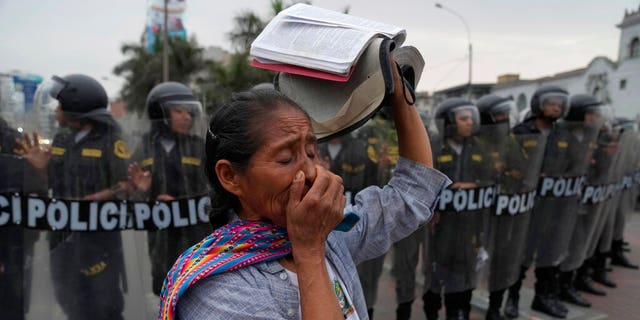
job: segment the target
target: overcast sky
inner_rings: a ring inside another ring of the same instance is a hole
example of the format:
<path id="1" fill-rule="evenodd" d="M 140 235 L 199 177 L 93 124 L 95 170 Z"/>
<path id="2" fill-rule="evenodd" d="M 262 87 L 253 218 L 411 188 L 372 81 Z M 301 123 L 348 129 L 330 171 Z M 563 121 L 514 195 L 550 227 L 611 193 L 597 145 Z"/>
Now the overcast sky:
<path id="1" fill-rule="evenodd" d="M 498 75 L 506 73 L 519 73 L 521 78 L 536 78 L 586 66 L 595 56 L 604 55 L 616 61 L 618 54 L 619 29 L 615 26 L 622 20 L 625 10 L 638 10 L 640 0 L 542 0 L 534 1 L 512 0 L 442 0 L 442 4 L 463 16 L 469 26 L 473 51 L 473 83 L 495 82 Z M 54 74 L 84 73 L 100 79 L 113 99 L 123 81 L 112 73 L 113 67 L 125 58 L 119 51 L 122 43 L 138 41 L 145 24 L 147 0 L 111 0 L 107 1 L 67 0 L 0 0 L 0 72 L 21 71 L 48 77 Z M 416 46 L 425 58 L 427 65 L 418 87 L 422 91 L 431 91 L 466 83 L 468 75 L 467 56 L 467 33 L 460 18 L 434 6 L 435 1 L 315 0 L 311 4 L 341 12 L 348 4 L 351 14 L 400 26 L 407 30 L 407 44 Z M 187 8 L 184 23 L 189 35 L 195 35 L 202 46 L 219 46 L 229 50 L 230 43 L 225 35 L 232 29 L 232 18 L 244 10 L 252 10 L 266 18 L 269 12 L 269 0 L 235 0 L 229 1 L 187 0 Z"/>

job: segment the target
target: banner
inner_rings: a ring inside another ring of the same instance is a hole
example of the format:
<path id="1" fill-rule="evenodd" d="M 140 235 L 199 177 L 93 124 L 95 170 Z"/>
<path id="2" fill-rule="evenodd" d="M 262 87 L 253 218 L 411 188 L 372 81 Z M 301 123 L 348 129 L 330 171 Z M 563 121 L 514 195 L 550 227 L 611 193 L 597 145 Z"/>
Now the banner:
<path id="1" fill-rule="evenodd" d="M 154 53 L 154 46 L 157 36 L 163 32 L 165 9 L 165 0 L 148 0 L 146 31 L 147 52 Z M 184 13 L 186 9 L 186 0 L 167 0 L 166 8 L 167 16 L 167 28 L 168 36 L 176 38 L 186 39 L 186 29 L 184 28 L 183 19 Z"/>

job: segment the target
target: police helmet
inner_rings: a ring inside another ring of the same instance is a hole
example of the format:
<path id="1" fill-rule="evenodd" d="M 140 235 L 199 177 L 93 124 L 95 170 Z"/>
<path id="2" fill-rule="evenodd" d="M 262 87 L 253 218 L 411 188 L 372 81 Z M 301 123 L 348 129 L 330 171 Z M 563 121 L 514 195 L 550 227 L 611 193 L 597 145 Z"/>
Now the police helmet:
<path id="1" fill-rule="evenodd" d="M 50 96 L 58 101 L 62 110 L 67 113 L 74 114 L 84 114 L 93 111 L 106 111 L 108 100 L 106 92 L 100 83 L 94 79 L 88 76 L 80 74 L 74 74 L 63 77 L 52 76 L 53 83 L 49 92 Z"/>
<path id="2" fill-rule="evenodd" d="M 482 125 L 489 125 L 503 123 L 507 122 L 511 124 L 515 124 L 515 111 L 516 109 L 512 97 L 502 97 L 492 94 L 481 97 L 476 103 L 476 104 L 480 114 L 480 120 Z"/>
<path id="3" fill-rule="evenodd" d="M 436 107 L 435 116 L 436 121 L 441 122 L 444 127 L 445 135 L 449 137 L 455 135 L 457 131 L 456 118 L 461 119 L 458 117 L 462 116 L 466 118 L 466 117 L 470 117 L 470 119 L 473 123 L 472 129 L 472 133 L 476 133 L 479 128 L 480 122 L 478 109 L 476 105 L 465 99 L 461 98 L 448 98 L 442 102 Z"/>
<path id="4" fill-rule="evenodd" d="M 591 114 L 595 115 L 595 122 L 589 124 L 598 127 L 603 124 L 612 122 L 613 118 L 609 107 L 590 95 L 586 94 L 571 95 L 569 112 L 565 118 L 566 121 L 581 122 L 585 122 L 587 119 L 586 115 Z"/>
<path id="5" fill-rule="evenodd" d="M 168 125 L 170 108 L 179 106 L 188 108 L 193 117 L 194 116 L 198 115 L 201 109 L 201 105 L 198 101 L 189 87 L 183 84 L 175 82 L 165 82 L 155 86 L 149 93 L 147 97 L 146 104 L 149 119 L 154 120 L 163 120 Z"/>
<path id="6" fill-rule="evenodd" d="M 565 117 L 569 108 L 569 96 L 567 91 L 561 87 L 550 85 L 539 87 L 534 93 L 530 102 L 531 116 L 539 118 L 546 118 L 554 121 Z M 544 111 L 545 107 L 550 104 L 554 104 L 560 106 L 560 113 L 549 115 L 545 115 Z"/>

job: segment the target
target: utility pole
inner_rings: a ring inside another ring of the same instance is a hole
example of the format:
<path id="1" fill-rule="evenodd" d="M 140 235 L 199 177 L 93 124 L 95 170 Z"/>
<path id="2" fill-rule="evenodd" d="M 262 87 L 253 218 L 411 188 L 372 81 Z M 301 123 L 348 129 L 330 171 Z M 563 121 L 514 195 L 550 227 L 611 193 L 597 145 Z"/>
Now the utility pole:
<path id="1" fill-rule="evenodd" d="M 465 27 L 467 33 L 468 43 L 468 81 L 467 85 L 468 95 L 468 99 L 471 100 L 472 98 L 472 46 L 469 27 L 464 17 L 457 12 L 447 7 L 446 7 L 439 3 L 435 3 L 435 7 L 445 10 L 453 14 L 459 18 L 463 23 Z"/>

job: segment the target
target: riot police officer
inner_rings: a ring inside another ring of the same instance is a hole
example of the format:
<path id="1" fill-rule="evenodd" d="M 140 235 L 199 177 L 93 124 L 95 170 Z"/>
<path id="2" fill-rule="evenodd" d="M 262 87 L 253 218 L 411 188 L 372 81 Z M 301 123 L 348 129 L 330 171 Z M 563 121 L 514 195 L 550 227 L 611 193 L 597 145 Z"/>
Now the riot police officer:
<path id="1" fill-rule="evenodd" d="M 529 224 L 531 207 L 534 199 L 544 148 L 544 137 L 540 134 L 522 135 L 516 136 L 510 133 L 510 126 L 513 121 L 515 109 L 512 99 L 491 94 L 482 97 L 476 103 L 480 112 L 481 125 L 481 139 L 485 148 L 489 150 L 498 172 L 499 197 L 489 219 L 489 237 L 488 244 L 490 255 L 490 265 L 488 275 L 489 305 L 485 319 L 502 319 L 500 312 L 503 299 L 503 295 L 507 288 L 517 281 L 520 271 L 520 266 L 526 243 L 527 228 Z"/>
<path id="2" fill-rule="evenodd" d="M 131 156 L 126 144 L 120 137 L 120 128 L 107 110 L 108 99 L 105 91 L 98 81 L 86 75 L 74 74 L 63 77 L 54 76 L 50 96 L 59 102 L 55 117 L 63 129 L 55 135 L 51 149 L 43 152 L 37 141 L 27 141 L 22 152 L 33 167 L 48 175 L 48 185 L 54 198 L 63 199 L 105 200 L 124 197 L 126 193 L 126 161 Z M 48 236 L 50 248 L 51 275 L 56 299 L 69 319 L 121 319 L 124 303 L 122 288 L 126 283 L 120 232 L 83 232 L 51 231 Z"/>
<path id="3" fill-rule="evenodd" d="M 391 119 L 390 108 L 383 107 L 374 118 L 369 121 L 366 125 L 358 130 L 356 134 L 357 139 L 366 142 L 366 154 L 369 160 L 369 164 L 366 168 L 366 178 L 365 185 L 371 185 L 384 186 L 391 178 L 393 169 L 398 159 L 397 136 L 394 128 L 394 124 Z M 383 266 L 386 254 L 361 263 L 357 266 L 358 274 L 363 290 L 369 318 L 373 318 L 374 310 L 374 306 L 377 298 L 378 286 L 378 282 L 383 270 Z"/>
<path id="4" fill-rule="evenodd" d="M 588 245 L 595 231 L 603 203 L 589 200 L 583 202 L 581 198 L 581 203 L 578 209 L 580 213 L 577 218 L 569 247 L 568 254 L 560 266 L 561 273 L 560 277 L 561 287 L 560 298 L 564 301 L 584 307 L 588 307 L 592 304 L 579 294 L 574 286 L 576 271 L 584 262 Z M 607 107 L 590 95 L 582 94 L 577 94 L 570 97 L 570 110 L 565 120 L 583 124 L 584 129 L 602 134 L 607 134 L 607 129 L 602 127 L 610 113 Z M 612 168 L 612 157 L 605 152 L 605 148 L 597 147 L 594 151 L 587 174 L 587 189 L 585 193 L 592 194 L 588 190 L 598 188 L 606 183 Z M 592 287 L 594 292 L 598 292 L 588 281 L 584 272 L 580 272 L 578 279 L 580 288 Z"/>
<path id="5" fill-rule="evenodd" d="M 425 285 L 426 291 L 423 297 L 427 319 L 436 319 L 441 305 L 441 292 L 444 292 L 447 319 L 469 319 L 472 292 L 476 285 L 476 271 L 486 259 L 485 240 L 485 223 L 490 206 L 478 209 L 470 209 L 469 201 L 461 204 L 463 208 L 459 210 L 444 204 L 442 196 L 436 212 L 435 224 L 429 230 L 429 243 L 428 258 L 432 266 L 431 282 Z M 453 182 L 448 191 L 454 193 L 465 193 L 468 200 L 477 188 L 495 184 L 494 168 L 489 157 L 484 152 L 474 134 L 478 129 L 480 124 L 478 110 L 474 104 L 462 98 L 449 98 L 436 107 L 435 119 L 440 122 L 442 140 L 432 144 L 436 145 L 434 153 L 435 167 L 449 177 Z"/>
<path id="6" fill-rule="evenodd" d="M 621 133 L 621 138 L 620 147 L 623 154 L 622 159 L 623 171 L 624 177 L 622 194 L 620 197 L 620 202 L 616 210 L 616 214 L 610 253 L 611 261 L 611 265 L 619 266 L 635 270 L 640 269 L 638 265 L 630 261 L 624 254 L 625 250 L 624 231 L 628 213 L 632 213 L 637 195 L 637 191 L 632 186 L 633 174 L 638 168 L 638 153 L 636 152 L 639 140 L 637 124 L 633 121 L 627 118 L 615 118 L 615 125 Z"/>
<path id="7" fill-rule="evenodd" d="M 565 318 L 568 310 L 558 299 L 560 289 L 558 277 L 560 272 L 558 266 L 566 256 L 577 215 L 578 195 L 585 174 L 594 135 L 582 129 L 583 123 L 563 122 L 556 121 L 565 117 L 569 110 L 569 93 L 561 87 L 548 85 L 537 88 L 531 100 L 531 117 L 514 128 L 514 134 L 524 134 L 541 133 L 546 136 L 545 153 L 540 175 L 543 179 L 532 214 L 528 235 L 527 247 L 520 278 L 509 290 L 509 296 L 504 314 L 509 317 L 517 317 L 519 293 L 522 278 L 535 257 L 536 293 L 531 307 L 535 310 L 560 318 Z M 561 181 L 568 181 L 566 193 L 550 192 L 549 187 Z"/>
<path id="8" fill-rule="evenodd" d="M 138 193 L 148 200 L 160 200 L 167 201 L 207 194 L 208 188 L 201 163 L 204 153 L 204 141 L 198 134 L 201 128 L 202 107 L 192 92 L 186 85 L 175 82 L 166 82 L 157 85 L 148 93 L 146 104 L 146 110 L 151 123 L 150 131 L 144 134 L 139 145 L 135 150 L 129 172 Z M 210 231 L 210 225 L 201 223 L 192 226 L 159 230 L 151 230 L 147 233 L 149 254 L 151 261 L 152 289 L 155 294 L 159 295 L 166 275 L 177 257 L 185 250 L 206 236 Z"/>
<path id="9" fill-rule="evenodd" d="M 25 230 L 22 226 L 13 225 L 8 220 L 6 225 L 0 226 L 0 276 L 0 308 L 7 319 L 23 319 L 28 309 L 30 292 L 31 268 L 29 261 L 33 254 L 33 244 L 37 237 L 37 230 Z M 18 148 L 17 142 L 20 138 L 19 132 L 12 127 L 0 116 L 0 194 L 5 195 L 29 191 L 25 186 L 25 182 L 29 182 L 32 178 L 25 176 L 24 162 L 19 156 L 14 154 L 14 150 Z"/>

